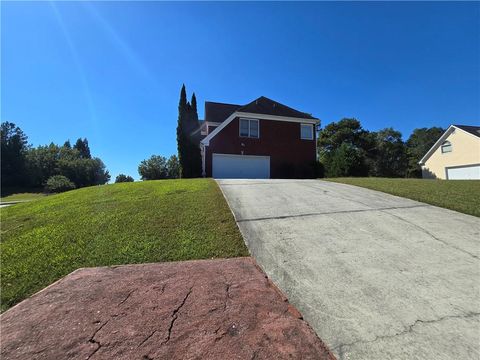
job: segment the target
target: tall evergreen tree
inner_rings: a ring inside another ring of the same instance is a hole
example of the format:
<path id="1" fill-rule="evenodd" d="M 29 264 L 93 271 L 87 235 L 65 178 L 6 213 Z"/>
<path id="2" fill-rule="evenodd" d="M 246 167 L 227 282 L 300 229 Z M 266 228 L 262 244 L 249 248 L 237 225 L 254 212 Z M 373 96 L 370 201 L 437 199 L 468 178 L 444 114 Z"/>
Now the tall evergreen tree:
<path id="1" fill-rule="evenodd" d="M 184 84 L 181 90 L 178 111 L 177 136 L 177 146 L 181 172 L 181 177 L 186 178 L 198 177 L 201 176 L 201 159 L 199 143 L 200 140 L 199 127 L 196 98 L 193 93 L 191 103 L 187 102 L 185 86 Z"/>
<path id="2" fill-rule="evenodd" d="M 85 138 L 82 140 L 80 137 L 76 142 L 73 148 L 78 150 L 81 158 L 90 159 L 91 157 L 90 149 L 88 144 L 88 140 Z"/>
<path id="3" fill-rule="evenodd" d="M 200 177 L 202 173 L 202 164 L 200 146 L 200 127 L 197 109 L 197 103 L 195 93 L 193 93 L 191 100 L 191 109 L 192 125 L 191 136 L 193 148 L 192 146 L 192 161 L 191 165 L 192 169 L 193 177 Z"/>
<path id="4" fill-rule="evenodd" d="M 186 146 L 186 140 L 184 127 L 187 108 L 187 104 L 186 93 L 185 85 L 183 84 L 181 89 L 179 102 L 178 109 L 177 134 L 177 148 L 180 166 L 180 176 L 185 178 L 185 173 L 184 169 L 188 168 L 188 158 Z"/>
<path id="5" fill-rule="evenodd" d="M 197 113 L 197 120 L 198 122 L 197 105 L 197 104 L 195 92 L 193 92 L 190 103 L 191 105 L 192 110 L 196 115 Z"/>

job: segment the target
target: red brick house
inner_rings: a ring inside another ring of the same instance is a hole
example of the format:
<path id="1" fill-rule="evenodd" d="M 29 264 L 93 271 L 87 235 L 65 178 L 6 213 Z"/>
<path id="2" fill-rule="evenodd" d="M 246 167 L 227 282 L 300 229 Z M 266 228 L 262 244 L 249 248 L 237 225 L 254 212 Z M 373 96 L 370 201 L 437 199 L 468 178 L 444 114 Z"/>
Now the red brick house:
<path id="1" fill-rule="evenodd" d="M 316 159 L 316 128 L 319 124 L 319 120 L 306 113 L 301 112 L 264 97 L 261 97 L 244 106 L 239 105 L 209 102 L 205 102 L 205 119 L 201 124 L 201 133 L 203 138 L 200 143 L 202 156 L 203 175 L 208 177 L 223 178 L 312 178 Z"/>

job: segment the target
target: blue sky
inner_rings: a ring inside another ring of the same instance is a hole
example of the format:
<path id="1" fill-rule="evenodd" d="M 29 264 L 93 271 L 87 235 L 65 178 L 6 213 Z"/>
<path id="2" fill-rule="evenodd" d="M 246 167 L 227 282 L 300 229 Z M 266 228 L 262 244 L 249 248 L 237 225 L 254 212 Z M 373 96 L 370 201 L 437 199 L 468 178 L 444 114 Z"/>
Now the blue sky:
<path id="1" fill-rule="evenodd" d="M 243 104 L 263 95 L 321 118 L 322 126 L 345 117 L 357 117 L 369 131 L 392 126 L 401 131 L 406 139 L 415 127 L 446 126 L 452 123 L 480 124 L 480 3 L 438 2 L 381 3 L 377 2 L 256 3 L 74 2 L 1 2 L 1 120 L 14 122 L 22 128 L 35 146 L 52 142 L 61 144 L 67 139 L 74 141 L 79 137 L 87 137 L 93 154 L 102 158 L 113 176 L 123 172 L 138 178 L 137 167 L 139 162 L 153 154 L 168 156 L 177 152 L 175 133 L 179 92 L 182 83 L 186 83 L 188 96 L 195 90 L 199 104 L 199 116 L 203 118 L 203 101 L 208 100 Z"/>

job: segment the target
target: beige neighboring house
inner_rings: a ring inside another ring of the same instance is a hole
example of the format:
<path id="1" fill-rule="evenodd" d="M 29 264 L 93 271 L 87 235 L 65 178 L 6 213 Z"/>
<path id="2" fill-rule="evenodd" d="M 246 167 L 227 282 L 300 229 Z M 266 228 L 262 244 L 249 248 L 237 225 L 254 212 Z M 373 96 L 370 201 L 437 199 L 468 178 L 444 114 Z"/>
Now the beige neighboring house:
<path id="1" fill-rule="evenodd" d="M 452 180 L 469 179 L 480 179 L 480 126 L 451 125 L 419 162 L 422 168 L 422 174 L 423 178 L 432 178 Z"/>

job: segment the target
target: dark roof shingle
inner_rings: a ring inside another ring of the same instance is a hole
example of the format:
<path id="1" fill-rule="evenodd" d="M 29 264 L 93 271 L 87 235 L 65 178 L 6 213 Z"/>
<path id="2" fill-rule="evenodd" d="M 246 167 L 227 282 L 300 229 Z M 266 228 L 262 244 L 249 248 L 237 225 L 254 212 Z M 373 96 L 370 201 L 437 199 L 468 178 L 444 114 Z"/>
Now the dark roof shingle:
<path id="1" fill-rule="evenodd" d="M 478 137 L 480 137 L 480 126 L 476 126 L 458 125 L 452 125 L 463 130 Z"/>
<path id="2" fill-rule="evenodd" d="M 228 118 L 232 114 L 236 111 L 243 112 L 271 115 L 289 117 L 307 119 L 316 119 L 311 115 L 294 109 L 263 96 L 243 106 L 239 105 L 205 101 L 205 121 L 212 122 L 222 122 Z"/>
<path id="3" fill-rule="evenodd" d="M 205 101 L 205 121 L 212 122 L 222 122 L 226 119 L 239 108 L 241 107 L 241 105 L 213 102 Z"/>
<path id="4" fill-rule="evenodd" d="M 296 110 L 287 106 L 265 97 L 262 96 L 257 99 L 246 105 L 245 105 L 238 109 L 238 111 L 244 112 L 273 115 L 289 117 L 309 119 L 316 119 L 309 114 Z"/>

